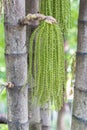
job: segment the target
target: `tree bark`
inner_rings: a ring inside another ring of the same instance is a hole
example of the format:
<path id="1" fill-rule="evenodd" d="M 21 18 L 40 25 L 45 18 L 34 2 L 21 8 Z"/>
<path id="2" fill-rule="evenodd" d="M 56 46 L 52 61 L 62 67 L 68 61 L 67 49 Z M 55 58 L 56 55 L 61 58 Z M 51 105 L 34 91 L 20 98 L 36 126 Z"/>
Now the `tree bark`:
<path id="1" fill-rule="evenodd" d="M 70 110 L 69 105 L 68 103 L 64 103 L 63 107 L 62 108 L 58 113 L 57 126 L 57 130 L 66 130 L 67 129 L 65 121 L 65 117 L 69 112 L 70 114 Z"/>
<path id="2" fill-rule="evenodd" d="M 41 111 L 41 121 L 42 129 L 40 130 L 51 130 L 51 110 L 49 109 L 49 105 L 47 104 L 46 103 L 45 108 L 41 108 L 40 113 Z"/>
<path id="3" fill-rule="evenodd" d="M 31 89 L 29 85 L 28 96 L 28 107 L 29 111 L 28 109 L 29 120 L 30 126 L 29 124 L 29 129 L 32 130 L 41 130 L 40 117 L 40 107 L 38 107 L 37 108 L 36 103 L 32 104 L 31 91 Z M 34 1 L 30 0 L 26 0 L 26 16 L 28 13 L 32 13 L 33 14 L 39 12 L 39 0 L 32 0 Z M 29 49 L 29 40 L 31 36 L 32 33 L 38 25 L 38 22 L 36 21 L 34 21 L 31 26 L 27 26 L 27 32 L 26 30 L 27 34 L 26 32 L 27 37 L 27 41 L 28 51 Z"/>
<path id="4" fill-rule="evenodd" d="M 23 0 L 4 0 L 4 6 L 5 12 L 4 10 L 5 26 L 5 37 L 6 47 L 5 49 L 6 63 L 7 81 L 13 82 L 14 86 L 13 88 L 7 88 L 7 92 L 8 108 L 8 126 L 9 130 L 29 130 L 28 125 L 29 125 L 28 118 L 28 91 L 26 86 L 27 78 L 27 58 L 26 41 L 26 28 L 22 26 L 18 25 L 18 20 L 25 16 L 25 1 Z"/>
<path id="5" fill-rule="evenodd" d="M 74 99 L 73 110 L 72 127 L 71 129 L 74 130 L 87 130 L 87 0 L 80 0 L 80 7 L 79 14 L 78 31 L 78 38 L 77 53 L 76 62 L 77 60 L 76 69 L 76 78 L 74 94 Z"/>
<path id="6" fill-rule="evenodd" d="M 39 106 L 37 107 L 36 108 L 36 104 L 35 102 L 32 106 L 31 93 L 31 88 L 29 88 L 29 112 L 30 126 L 30 130 L 50 130 L 51 128 L 51 114 L 49 110 L 49 108 L 46 104 L 46 109 L 41 108 L 41 111 Z M 27 14 L 30 13 L 34 13 L 32 14 L 37 13 L 39 12 L 39 0 L 32 0 L 34 1 L 30 0 L 26 0 L 26 10 Z M 27 29 L 27 45 L 29 41 L 29 39 L 32 33 L 38 25 L 38 21 L 34 21 L 31 26 L 30 25 Z M 28 4 L 29 3 L 31 4 Z"/>

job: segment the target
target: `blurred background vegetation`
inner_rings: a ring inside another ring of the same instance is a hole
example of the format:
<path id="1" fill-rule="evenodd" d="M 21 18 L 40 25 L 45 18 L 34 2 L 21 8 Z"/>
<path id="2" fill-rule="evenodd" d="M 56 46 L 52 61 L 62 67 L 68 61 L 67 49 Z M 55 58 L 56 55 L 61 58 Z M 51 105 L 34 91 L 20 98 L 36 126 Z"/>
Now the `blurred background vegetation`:
<path id="1" fill-rule="evenodd" d="M 75 64 L 76 60 L 75 62 L 75 55 L 77 44 L 77 26 L 78 20 L 79 4 L 79 0 L 71 0 L 71 27 L 68 32 L 68 34 L 65 38 L 65 47 L 66 57 L 65 55 L 66 60 L 66 64 L 67 80 L 66 84 L 67 86 L 68 99 L 69 97 L 71 101 L 72 100 L 72 96 L 69 95 L 70 91 L 68 92 L 69 88 L 71 91 L 71 87 L 73 87 L 74 82 L 74 78 Z M 3 15 L 4 14 L 0 15 L 0 92 L 1 90 L 1 85 L 5 83 L 6 81 L 6 72 L 5 59 L 4 55 L 5 51 L 5 45 L 4 28 L 4 20 Z M 5 89 L 1 92 L 0 93 L 0 116 L 6 115 L 7 111 L 7 104 L 6 95 L 6 91 Z M 71 115 L 69 112 L 68 115 L 63 118 L 65 118 L 65 122 L 67 130 L 70 130 L 70 121 Z M 52 130 L 55 130 L 56 119 L 55 117 L 52 123 Z M 7 130 L 7 125 L 1 125 L 0 123 L 0 130 Z M 55 112 L 54 116 L 56 114 Z"/>
<path id="2" fill-rule="evenodd" d="M 2 86 L 1 85 L 5 83 L 6 79 L 6 74 L 5 59 L 4 55 L 5 49 L 5 44 L 4 31 L 4 27 L 3 22 L 4 24 L 3 20 L 4 22 L 3 18 L 3 14 L 0 18 L 0 91 Z M 0 116 L 5 116 L 7 112 L 7 105 L 6 94 L 6 90 L 5 89 L 1 92 L 0 93 Z M 7 130 L 7 126 L 5 125 L 0 125 L 0 130 Z"/>

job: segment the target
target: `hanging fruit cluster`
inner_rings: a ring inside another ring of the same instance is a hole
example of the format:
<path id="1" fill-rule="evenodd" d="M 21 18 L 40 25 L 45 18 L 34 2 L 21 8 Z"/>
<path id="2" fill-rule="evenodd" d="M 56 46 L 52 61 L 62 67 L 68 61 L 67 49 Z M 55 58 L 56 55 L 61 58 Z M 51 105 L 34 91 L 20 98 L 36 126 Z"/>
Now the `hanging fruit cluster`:
<path id="1" fill-rule="evenodd" d="M 35 96 L 37 99 L 37 103 L 44 106 L 47 102 L 51 102 L 51 104 L 54 104 L 56 110 L 57 109 L 61 109 L 62 105 L 63 107 L 65 88 L 65 72 L 64 53 L 64 48 L 63 33 L 66 33 L 67 29 L 69 25 L 70 13 L 69 15 L 70 7 L 70 1 L 68 0 L 41 0 L 40 3 L 40 13 L 42 13 L 48 16 L 48 15 L 52 16 L 58 20 L 58 23 L 53 23 L 51 24 L 45 20 L 41 22 L 39 26 L 37 28 L 32 34 L 30 41 L 29 48 L 29 77 L 30 85 L 32 89 L 32 94 L 33 100 Z"/>

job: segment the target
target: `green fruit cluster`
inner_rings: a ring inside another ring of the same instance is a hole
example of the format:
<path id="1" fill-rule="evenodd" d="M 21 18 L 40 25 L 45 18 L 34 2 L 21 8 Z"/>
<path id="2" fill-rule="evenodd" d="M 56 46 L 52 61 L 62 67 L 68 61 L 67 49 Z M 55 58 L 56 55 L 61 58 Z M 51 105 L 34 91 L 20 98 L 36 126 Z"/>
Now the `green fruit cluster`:
<path id="1" fill-rule="evenodd" d="M 67 31 L 70 26 L 70 21 L 71 15 L 70 11 L 71 13 L 70 0 L 40 0 L 40 13 L 47 15 L 53 16 L 58 22 L 60 26 L 60 28 L 63 34 L 66 34 Z"/>
<path id="2" fill-rule="evenodd" d="M 60 110 L 63 105 L 64 99 L 64 95 L 66 90 L 65 87 L 65 72 L 64 53 L 64 44 L 63 37 L 67 30 L 70 24 L 70 0 L 40 0 L 40 13 L 41 13 L 47 16 L 52 16 L 59 22 L 57 23 L 53 23 L 51 24 L 44 20 L 44 21 L 40 23 L 40 24 L 37 28 L 33 33 L 30 40 L 29 51 L 29 73 L 30 85 L 32 88 L 32 94 L 33 100 L 36 96 L 37 100 L 37 103 L 43 106 L 47 103 L 49 102 L 54 105 L 55 109 Z"/>
<path id="3" fill-rule="evenodd" d="M 30 86 L 32 86 L 32 95 L 33 99 L 35 96 L 37 99 L 38 104 L 43 105 L 43 106 L 48 102 L 49 102 L 54 105 L 56 109 L 60 109 L 63 104 L 65 87 L 65 74 L 64 55 L 64 46 L 62 34 L 58 25 L 54 23 L 52 24 L 46 23 L 48 22 L 42 21 L 39 26 L 33 33 L 30 40 L 29 53 L 29 72 Z"/>

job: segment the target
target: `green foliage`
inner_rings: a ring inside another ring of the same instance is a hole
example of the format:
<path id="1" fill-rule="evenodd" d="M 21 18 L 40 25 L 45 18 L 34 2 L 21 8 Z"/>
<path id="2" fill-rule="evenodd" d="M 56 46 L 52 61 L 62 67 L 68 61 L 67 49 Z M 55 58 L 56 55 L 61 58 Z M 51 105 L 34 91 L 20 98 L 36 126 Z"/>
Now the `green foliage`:
<path id="1" fill-rule="evenodd" d="M 33 96 L 38 98 L 37 99 L 39 104 L 43 105 L 47 102 L 49 102 L 54 103 L 55 109 L 60 109 L 63 104 L 63 100 L 65 89 L 65 83 L 64 85 L 65 79 L 65 75 L 64 58 L 64 48 L 63 39 L 59 26 L 56 24 L 50 24 L 44 21 L 40 24 L 40 25 L 33 33 L 30 40 L 29 55 L 29 73 L 30 85 L 33 86 Z"/>
<path id="2" fill-rule="evenodd" d="M 1 89 L 1 84 L 3 84 L 4 83 L 6 79 L 6 75 L 5 62 L 4 50 L 5 46 L 4 41 L 4 28 L 3 21 L 3 17 L 1 17 L 0 20 L 0 91 Z M 6 100 L 6 90 L 5 90 L 1 93 L 0 94 L 0 115 L 5 115 L 7 111 Z M 0 130 L 7 130 L 7 125 L 1 125 L 0 123 Z"/>
<path id="3" fill-rule="evenodd" d="M 7 130 L 9 128 L 7 127 L 9 126 L 5 125 L 0 124 L 0 130 Z"/>
<path id="4" fill-rule="evenodd" d="M 4 82 L 6 77 L 4 76 L 6 76 L 5 71 L 5 61 L 4 50 L 5 46 L 4 41 L 4 29 L 3 22 L 3 18 L 1 18 L 0 21 L 0 84 Z"/>
<path id="5" fill-rule="evenodd" d="M 67 77 L 66 81 L 67 83 L 67 87 L 72 87 L 74 86 L 75 78 L 74 80 L 75 74 L 75 61 L 76 63 L 75 57 L 77 46 L 77 28 L 78 20 L 79 6 L 79 0 L 72 0 L 71 3 L 72 7 L 71 5 L 71 13 L 72 19 L 71 17 L 72 21 L 71 19 L 71 25 L 72 25 L 70 29 L 69 28 L 69 32 L 66 38 L 65 48 L 66 50 L 65 58 L 66 60 L 66 66 L 67 70 L 66 68 L 67 73 Z M 69 91 L 69 88 L 68 89 Z"/>
<path id="6" fill-rule="evenodd" d="M 71 9 L 70 4 L 70 0 L 40 0 L 40 13 L 42 13 L 46 15 L 50 15 L 54 17 L 58 22 L 63 33 L 65 34 L 70 26 L 70 21 L 71 13 L 70 15 Z"/>
<path id="7" fill-rule="evenodd" d="M 5 62 L 4 49 L 5 48 L 4 43 L 4 29 L 3 22 L 3 18 L 0 19 L 1 20 L 0 23 L 0 90 L 1 88 L 1 83 L 2 85 L 5 81 L 6 75 L 5 70 L 6 72 L 5 67 Z M 1 94 L 0 95 L 0 103 L 2 99 L 4 101 L 6 102 L 6 92 L 5 91 Z"/>

